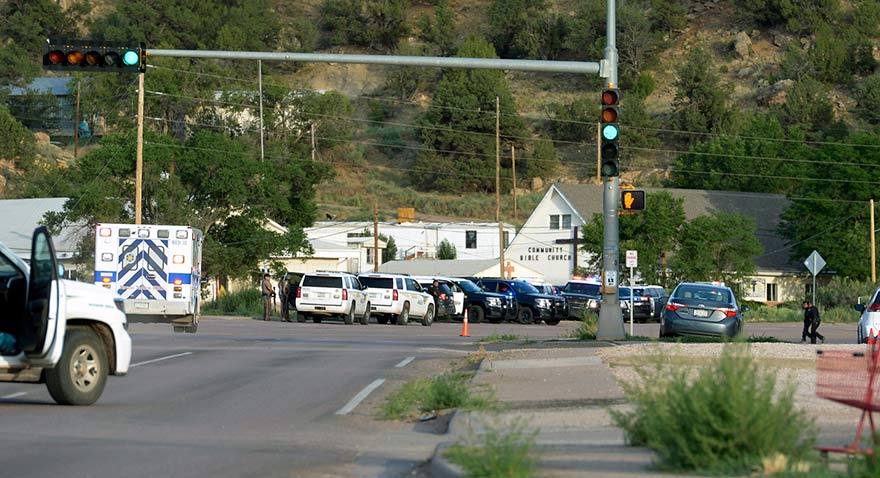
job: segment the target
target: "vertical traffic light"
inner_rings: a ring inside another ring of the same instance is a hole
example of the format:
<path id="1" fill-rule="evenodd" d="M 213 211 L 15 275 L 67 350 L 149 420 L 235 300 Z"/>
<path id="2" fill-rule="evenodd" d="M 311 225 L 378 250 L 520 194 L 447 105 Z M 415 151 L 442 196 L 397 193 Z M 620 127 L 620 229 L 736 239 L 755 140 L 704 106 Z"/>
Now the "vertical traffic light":
<path id="1" fill-rule="evenodd" d="M 600 149 L 601 161 L 601 175 L 604 177 L 614 177 L 619 176 L 620 171 L 619 160 L 619 128 L 617 123 L 618 119 L 619 91 L 616 89 L 610 88 L 603 90 L 601 99 L 602 103 L 600 130 L 600 137 L 601 145 Z"/>
<path id="2" fill-rule="evenodd" d="M 143 44 L 132 42 L 117 42 L 58 40 L 47 39 L 44 49 L 43 62 L 43 68 L 49 70 L 103 71 L 104 72 L 142 72 L 145 66 L 144 55 L 145 48 Z"/>

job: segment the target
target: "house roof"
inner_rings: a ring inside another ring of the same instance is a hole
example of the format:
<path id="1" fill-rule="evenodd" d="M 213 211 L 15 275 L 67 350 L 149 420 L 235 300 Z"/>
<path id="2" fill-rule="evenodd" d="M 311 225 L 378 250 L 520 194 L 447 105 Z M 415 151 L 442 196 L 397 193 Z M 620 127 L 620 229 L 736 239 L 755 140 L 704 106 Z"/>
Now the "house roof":
<path id="1" fill-rule="evenodd" d="M 35 79 L 24 87 L 14 87 L 10 88 L 10 96 L 22 96 L 26 94 L 29 89 L 40 93 L 50 93 L 56 96 L 62 96 L 70 94 L 70 83 L 75 79 L 72 77 L 40 77 Z"/>
<path id="2" fill-rule="evenodd" d="M 498 259 L 486 259 L 484 260 L 396 260 L 387 262 L 380 265 L 380 272 L 395 273 L 405 273 L 417 276 L 440 276 L 463 277 L 470 277 L 484 271 L 490 267 L 498 265 Z"/>
<path id="3" fill-rule="evenodd" d="M 756 225 L 756 235 L 764 249 L 764 253 L 756 258 L 755 262 L 759 270 L 802 272 L 804 267 L 788 258 L 790 249 L 786 244 L 786 240 L 777 231 L 782 213 L 791 202 L 784 196 L 775 194 L 666 188 L 638 188 L 646 190 L 646 206 L 650 208 L 651 194 L 663 191 L 677 198 L 682 198 L 685 215 L 688 220 L 704 215 L 710 215 L 717 212 L 737 213 L 754 218 Z M 595 214 L 601 214 L 603 201 L 603 185 L 555 183 L 554 187 L 577 211 L 586 221 Z"/>
<path id="4" fill-rule="evenodd" d="M 39 226 L 45 213 L 51 211 L 62 212 L 67 198 L 35 198 L 25 199 L 0 200 L 0 218 L 4 218 L 0 227 L 0 241 L 21 257 L 30 258 L 31 240 L 34 229 Z M 65 227 L 61 234 L 52 237 L 57 254 L 62 257 L 74 253 L 77 249 L 77 226 Z"/>

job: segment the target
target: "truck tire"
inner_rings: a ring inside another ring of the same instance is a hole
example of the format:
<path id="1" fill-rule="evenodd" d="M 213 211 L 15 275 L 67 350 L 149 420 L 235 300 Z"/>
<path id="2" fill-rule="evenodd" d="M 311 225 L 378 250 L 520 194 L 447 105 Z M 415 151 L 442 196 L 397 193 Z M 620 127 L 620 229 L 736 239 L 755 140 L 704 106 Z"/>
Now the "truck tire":
<path id="1" fill-rule="evenodd" d="M 352 301 L 349 312 L 343 315 L 343 319 L 345 324 L 347 325 L 351 325 L 354 323 L 356 307 L 356 303 Z"/>
<path id="2" fill-rule="evenodd" d="M 368 325 L 371 314 L 371 304 L 367 302 L 366 307 L 364 313 L 361 317 L 360 320 L 360 324 L 363 325 Z"/>
<path id="3" fill-rule="evenodd" d="M 518 321 L 522 324 L 534 324 L 534 314 L 532 310 L 528 307 L 523 306 L 518 310 L 517 317 Z"/>
<path id="4" fill-rule="evenodd" d="M 473 304 L 473 305 L 468 306 L 468 318 L 469 322 L 477 323 L 481 323 L 485 317 L 485 313 L 483 309 L 480 305 Z"/>
<path id="5" fill-rule="evenodd" d="M 409 320 L 409 302 L 404 303 L 401 313 L 397 315 L 396 325 L 400 325 L 404 326 L 408 324 Z"/>
<path id="6" fill-rule="evenodd" d="M 100 396 L 105 386 L 109 369 L 109 365 L 102 342 L 91 329 L 77 327 L 67 329 L 61 357 L 55 368 L 46 370 L 46 382 L 49 393 L 58 404 L 65 405 L 90 405 L 96 402 Z"/>
<path id="7" fill-rule="evenodd" d="M 421 324 L 424 326 L 431 326 L 433 322 L 434 318 L 434 307 L 430 304 L 425 315 L 421 320 Z"/>
<path id="8" fill-rule="evenodd" d="M 298 323 L 305 323 L 307 319 L 307 315 L 305 313 L 301 313 L 297 311 L 295 311 L 296 321 Z"/>

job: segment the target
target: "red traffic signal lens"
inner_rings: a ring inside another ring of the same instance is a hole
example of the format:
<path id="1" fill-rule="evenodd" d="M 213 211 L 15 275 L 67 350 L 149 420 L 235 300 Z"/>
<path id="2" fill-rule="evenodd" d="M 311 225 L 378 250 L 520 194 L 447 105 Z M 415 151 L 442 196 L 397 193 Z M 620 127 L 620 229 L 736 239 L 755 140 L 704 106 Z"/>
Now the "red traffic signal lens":
<path id="1" fill-rule="evenodd" d="M 62 51 L 58 50 L 53 51 L 49 52 L 48 57 L 49 62 L 54 65 L 60 64 L 64 62 L 65 55 Z"/>
<path id="2" fill-rule="evenodd" d="M 602 94 L 602 104 L 607 106 L 610 105 L 616 105 L 619 100 L 619 96 L 616 90 L 604 90 Z"/>
<path id="3" fill-rule="evenodd" d="M 95 66 L 100 64 L 102 60 L 101 54 L 95 51 L 91 51 L 85 54 L 85 63 L 90 66 Z"/>
<path id="4" fill-rule="evenodd" d="M 84 54 L 80 50 L 75 50 L 67 53 L 67 63 L 73 65 L 80 65 L 84 58 Z"/>
<path id="5" fill-rule="evenodd" d="M 601 117 L 603 123 L 611 123 L 616 122 L 618 117 L 618 111 L 614 108 L 607 108 L 602 110 Z"/>

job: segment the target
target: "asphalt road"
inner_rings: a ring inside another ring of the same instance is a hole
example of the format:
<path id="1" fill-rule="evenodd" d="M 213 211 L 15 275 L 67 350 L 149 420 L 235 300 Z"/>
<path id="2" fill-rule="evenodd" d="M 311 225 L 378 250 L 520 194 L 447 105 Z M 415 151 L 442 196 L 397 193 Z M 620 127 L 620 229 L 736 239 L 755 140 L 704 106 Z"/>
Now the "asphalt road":
<path id="1" fill-rule="evenodd" d="M 508 334 L 535 339 L 560 337 L 577 325 L 570 321 L 559 326 L 504 324 L 470 324 L 471 338 L 459 337 L 461 324 L 436 323 L 432 326 L 345 326 L 338 322 L 298 324 L 246 320 L 203 319 L 198 334 L 171 334 L 169 326 L 133 324 L 131 331 L 134 343 L 133 366 L 127 377 L 111 377 L 100 401 L 91 407 L 55 406 L 44 386 L 0 383 L 0 460 L 3 464 L 2 476 L 22 478 L 69 477 L 332 477 L 411 477 L 413 468 L 428 458 L 441 437 L 418 425 L 374 420 L 375 409 L 390 388 L 423 371 L 419 365 L 442 359 L 460 358 L 476 348 L 475 341 L 484 336 Z M 746 334 L 773 336 L 783 340 L 800 341 L 799 324 L 751 324 Z M 854 325 L 823 325 L 820 330 L 834 343 L 849 342 L 854 335 Z M 636 324 L 636 335 L 657 336 L 657 324 Z M 355 400 L 372 389 L 363 401 Z"/>

